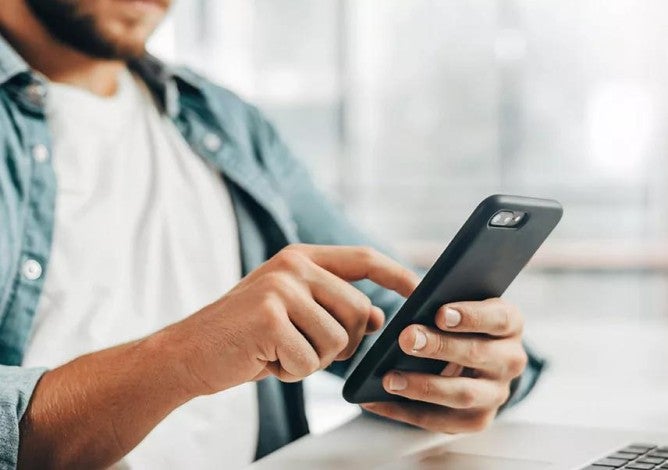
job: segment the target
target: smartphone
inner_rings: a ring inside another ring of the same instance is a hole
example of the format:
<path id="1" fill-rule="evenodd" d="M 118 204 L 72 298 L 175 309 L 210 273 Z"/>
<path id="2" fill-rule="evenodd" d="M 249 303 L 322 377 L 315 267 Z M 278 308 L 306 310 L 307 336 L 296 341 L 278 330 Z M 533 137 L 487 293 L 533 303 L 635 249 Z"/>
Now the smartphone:
<path id="1" fill-rule="evenodd" d="M 348 402 L 359 403 L 382 401 L 405 401 L 407 398 L 387 393 L 382 386 L 382 378 L 390 369 L 439 374 L 448 363 L 438 360 L 412 357 L 402 352 L 397 340 L 402 330 L 411 324 L 435 325 L 434 319 L 436 311 L 444 304 L 459 301 L 477 301 L 501 296 L 559 222 L 563 212 L 561 205 L 554 200 L 504 195 L 493 195 L 483 200 L 474 211 L 414 291 L 387 325 L 361 360 L 354 368 L 344 384 L 343 395 Z"/>

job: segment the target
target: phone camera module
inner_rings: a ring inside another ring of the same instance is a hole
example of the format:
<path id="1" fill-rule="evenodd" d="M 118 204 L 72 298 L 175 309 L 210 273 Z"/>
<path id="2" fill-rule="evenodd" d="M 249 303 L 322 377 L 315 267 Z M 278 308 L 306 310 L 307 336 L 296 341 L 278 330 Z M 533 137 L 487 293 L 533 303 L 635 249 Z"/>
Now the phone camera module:
<path id="1" fill-rule="evenodd" d="M 514 211 L 509 211 L 503 210 L 496 213 L 489 221 L 489 225 L 495 227 L 504 227 L 509 228 L 518 226 L 523 220 L 526 214 L 524 212 Z"/>

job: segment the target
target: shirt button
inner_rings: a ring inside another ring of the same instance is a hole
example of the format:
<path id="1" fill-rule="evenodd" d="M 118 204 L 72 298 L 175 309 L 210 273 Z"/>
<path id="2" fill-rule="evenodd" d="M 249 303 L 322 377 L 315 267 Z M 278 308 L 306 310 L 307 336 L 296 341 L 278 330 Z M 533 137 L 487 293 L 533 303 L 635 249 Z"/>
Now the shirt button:
<path id="1" fill-rule="evenodd" d="M 47 91 L 46 86 L 39 82 L 34 82 L 25 87 L 25 92 L 28 99 L 32 104 L 39 106 L 43 106 L 45 102 Z"/>
<path id="2" fill-rule="evenodd" d="M 48 159 L 49 155 L 49 151 L 45 144 L 36 144 L 32 149 L 32 155 L 34 159 L 38 162 L 44 162 Z"/>
<path id="3" fill-rule="evenodd" d="M 24 262 L 22 269 L 22 273 L 25 278 L 32 281 L 36 280 L 40 278 L 42 274 L 42 267 L 40 263 L 33 259 L 29 259 Z"/>
<path id="4" fill-rule="evenodd" d="M 206 149 L 211 152 L 215 152 L 219 150 L 222 144 L 221 138 L 217 134 L 210 132 L 205 135 L 203 139 L 203 144 Z"/>

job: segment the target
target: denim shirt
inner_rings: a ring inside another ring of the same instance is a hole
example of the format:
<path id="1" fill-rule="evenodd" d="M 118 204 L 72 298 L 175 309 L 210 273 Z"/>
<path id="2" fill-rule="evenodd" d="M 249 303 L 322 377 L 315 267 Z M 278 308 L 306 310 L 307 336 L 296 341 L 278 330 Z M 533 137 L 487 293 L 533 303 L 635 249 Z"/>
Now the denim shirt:
<path id="1" fill-rule="evenodd" d="M 295 242 L 342 245 L 376 245 L 347 220 L 341 211 L 327 200 L 315 186 L 300 162 L 296 160 L 258 110 L 233 94 L 186 69 L 168 67 L 148 56 L 129 65 L 149 86 L 163 112 L 171 118 L 195 153 L 213 165 L 220 173 L 229 187 L 239 231 L 242 271 L 245 275 L 286 245 Z M 21 367 L 23 355 L 32 330 L 32 324 L 48 266 L 52 237 L 57 183 L 51 161 L 51 140 L 44 110 L 47 89 L 45 79 L 31 69 L 0 35 L 0 468 L 16 467 L 19 442 L 19 423 L 27 407 L 35 386 L 45 369 Z M 308 432 L 301 384 L 286 384 L 270 378 L 258 383 L 258 403 L 260 417 L 257 456 L 261 457 Z M 355 284 L 390 317 L 403 301 L 399 296 L 367 281 Z M 530 365 L 520 381 L 515 381 L 509 405 L 520 400 L 533 385 L 543 363 L 531 355 Z M 344 376 L 348 364 L 336 363 L 329 371 Z"/>

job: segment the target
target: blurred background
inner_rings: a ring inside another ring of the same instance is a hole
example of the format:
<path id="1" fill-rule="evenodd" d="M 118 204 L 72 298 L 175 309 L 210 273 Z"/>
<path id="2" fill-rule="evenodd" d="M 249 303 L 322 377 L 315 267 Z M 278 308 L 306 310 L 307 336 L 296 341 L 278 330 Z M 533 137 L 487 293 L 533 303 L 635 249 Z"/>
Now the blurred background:
<path id="1" fill-rule="evenodd" d="M 359 225 L 416 265 L 429 266 L 475 206 L 486 195 L 499 192 L 557 198 L 565 207 L 565 217 L 553 236 L 506 295 L 525 312 L 528 339 L 551 363 L 534 396 L 512 413 L 524 419 L 644 428 L 668 426 L 668 183 L 668 3 L 660 0 L 556 0 L 537 2 L 505 0 L 178 0 L 169 20 L 151 41 L 151 51 L 170 62 L 188 65 L 258 105 L 272 119 L 291 148 L 307 164 L 318 183 Z M 358 411 L 340 398 L 340 383 L 322 374 L 308 381 L 312 429 L 320 433 Z"/>

